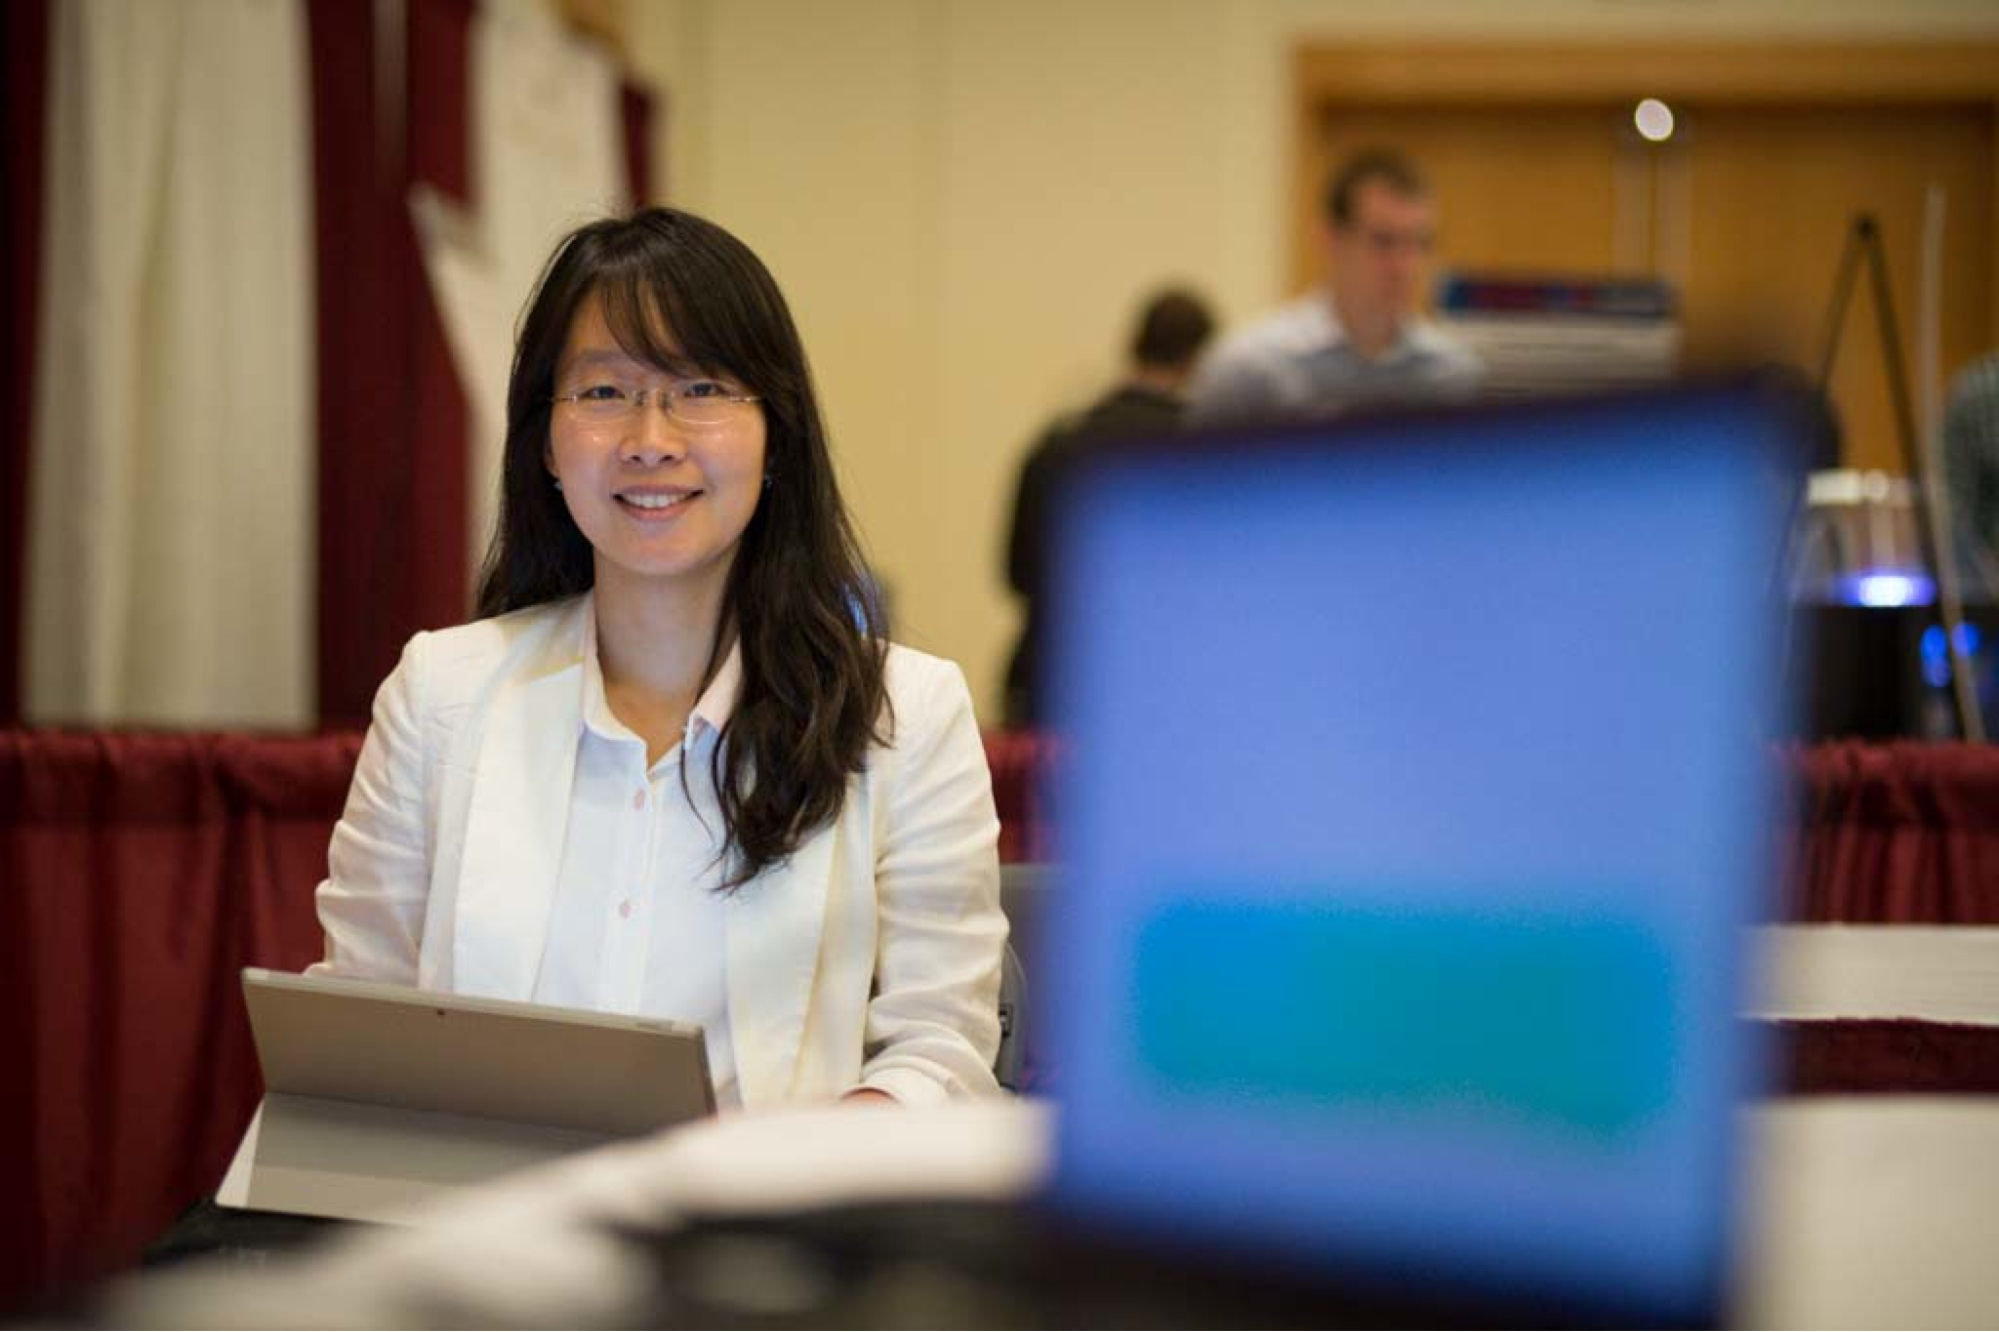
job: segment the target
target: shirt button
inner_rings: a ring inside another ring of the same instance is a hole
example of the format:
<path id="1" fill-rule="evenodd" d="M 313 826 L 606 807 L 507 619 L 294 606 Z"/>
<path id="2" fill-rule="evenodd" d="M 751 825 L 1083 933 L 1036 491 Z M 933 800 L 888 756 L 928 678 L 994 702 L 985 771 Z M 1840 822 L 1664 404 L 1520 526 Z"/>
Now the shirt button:
<path id="1" fill-rule="evenodd" d="M 620 917 L 628 919 L 631 915 L 632 907 L 632 902 L 628 899 L 623 901 L 619 904 L 618 911 Z"/>
<path id="2" fill-rule="evenodd" d="M 634 791 L 632 802 L 632 807 L 636 810 L 641 810 L 645 807 L 647 798 L 647 792 L 642 788 Z"/>

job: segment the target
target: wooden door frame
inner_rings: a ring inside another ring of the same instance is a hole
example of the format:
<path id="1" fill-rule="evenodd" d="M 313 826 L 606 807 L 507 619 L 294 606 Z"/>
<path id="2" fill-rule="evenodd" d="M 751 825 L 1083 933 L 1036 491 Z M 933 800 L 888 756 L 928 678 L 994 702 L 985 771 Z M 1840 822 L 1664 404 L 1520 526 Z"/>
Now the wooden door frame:
<path id="1" fill-rule="evenodd" d="M 1291 213 L 1294 236 L 1294 280 L 1312 269 L 1308 220 L 1317 214 L 1320 183 L 1309 179 L 1318 129 L 1327 112 L 1346 104 L 1385 107 L 1425 105 L 1598 104 L 1654 97 L 1729 104 L 1984 104 L 1993 120 L 1995 136 L 1994 214 L 1999 219 L 1999 41 L 1874 42 L 1862 39 L 1793 41 L 1636 41 L 1443 43 L 1427 41 L 1303 42 L 1292 53 L 1294 128 Z M 1999 337 L 1999 265 L 1994 268 L 1990 324 Z M 1995 222 L 1994 248 L 1999 251 L 1999 223 Z"/>

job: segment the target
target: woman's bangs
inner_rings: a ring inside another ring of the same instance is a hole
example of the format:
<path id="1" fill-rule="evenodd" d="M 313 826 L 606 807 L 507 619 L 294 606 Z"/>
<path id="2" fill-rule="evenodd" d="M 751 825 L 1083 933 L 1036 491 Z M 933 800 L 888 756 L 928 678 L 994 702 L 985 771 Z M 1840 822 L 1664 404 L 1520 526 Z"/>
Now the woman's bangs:
<path id="1" fill-rule="evenodd" d="M 607 326 L 620 347 L 629 355 L 668 375 L 683 379 L 701 377 L 736 378 L 732 369 L 699 319 L 690 316 L 681 295 L 637 265 L 604 275 L 596 286 Z"/>

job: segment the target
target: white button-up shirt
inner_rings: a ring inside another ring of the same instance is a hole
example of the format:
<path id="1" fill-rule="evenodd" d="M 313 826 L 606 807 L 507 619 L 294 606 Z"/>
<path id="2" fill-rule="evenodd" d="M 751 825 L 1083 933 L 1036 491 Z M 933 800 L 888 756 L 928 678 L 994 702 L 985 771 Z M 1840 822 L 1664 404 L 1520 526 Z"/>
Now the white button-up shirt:
<path id="1" fill-rule="evenodd" d="M 659 1018 L 702 1026 L 718 1107 L 739 1106 L 726 996 L 724 899 L 715 891 L 723 876 L 723 826 L 709 767 L 737 695 L 741 669 L 739 649 L 732 649 L 692 712 L 681 740 L 648 769 L 645 742 L 611 712 L 604 685 L 593 618 L 585 632 L 583 726 L 556 891 L 533 998 L 538 1003 Z"/>
<path id="2" fill-rule="evenodd" d="M 1478 389 L 1484 374 L 1483 362 L 1470 348 L 1427 318 L 1415 316 L 1403 321 L 1396 342 L 1377 358 L 1363 357 L 1353 345 L 1326 292 L 1308 294 L 1226 339 L 1203 359 L 1189 389 L 1188 423 L 1195 426 L 1329 417 L 1360 406 L 1468 398 Z"/>

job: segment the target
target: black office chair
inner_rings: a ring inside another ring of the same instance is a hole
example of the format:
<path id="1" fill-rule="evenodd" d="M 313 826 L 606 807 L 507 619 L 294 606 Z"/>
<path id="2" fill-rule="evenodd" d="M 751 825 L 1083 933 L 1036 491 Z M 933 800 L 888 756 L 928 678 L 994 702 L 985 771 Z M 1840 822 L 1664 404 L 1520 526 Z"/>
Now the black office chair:
<path id="1" fill-rule="evenodd" d="M 1005 946 L 999 1004 L 1000 1039 L 993 1066 L 995 1077 L 1004 1089 L 1018 1093 L 1025 1059 L 1025 972 L 1018 955 L 1010 942 Z"/>
<path id="2" fill-rule="evenodd" d="M 1048 892 L 1049 866 L 1039 864 L 1022 863 L 1001 865 L 1002 908 L 1010 924 L 1010 937 L 1005 949 L 999 1005 L 1001 1037 L 994 1063 L 994 1074 L 1004 1088 L 1018 1093 L 1027 1061 L 1028 1004 L 1026 970 L 1022 954 L 1031 954 L 1034 944 L 1036 917 L 1042 895 Z"/>

